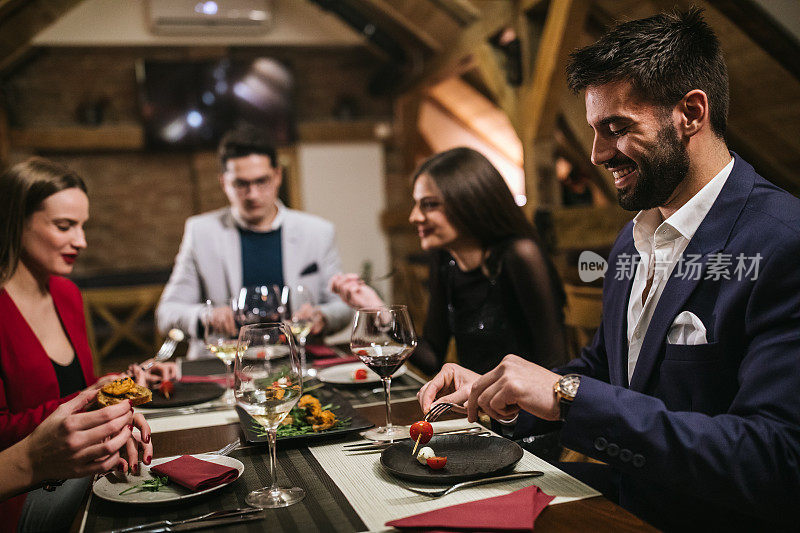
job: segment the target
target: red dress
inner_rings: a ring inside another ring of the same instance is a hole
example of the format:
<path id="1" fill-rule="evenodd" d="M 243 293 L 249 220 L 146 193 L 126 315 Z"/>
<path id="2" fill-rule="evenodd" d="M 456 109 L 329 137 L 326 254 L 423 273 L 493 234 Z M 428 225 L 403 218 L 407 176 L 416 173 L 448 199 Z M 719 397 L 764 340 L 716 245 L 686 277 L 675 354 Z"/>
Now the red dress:
<path id="1" fill-rule="evenodd" d="M 0 287 L 0 449 L 4 449 L 19 441 L 29 434 L 62 403 L 74 398 L 75 394 L 61 398 L 58 384 L 53 364 L 35 334 L 6 291 Z M 65 278 L 53 276 L 48 281 L 49 288 L 56 310 L 81 366 L 87 386 L 96 382 L 87 335 L 82 298 L 76 285 Z M 16 522 L 24 497 L 16 497 L 0 505 L 0 515 Z M 10 524 L 4 522 L 0 531 Z"/>

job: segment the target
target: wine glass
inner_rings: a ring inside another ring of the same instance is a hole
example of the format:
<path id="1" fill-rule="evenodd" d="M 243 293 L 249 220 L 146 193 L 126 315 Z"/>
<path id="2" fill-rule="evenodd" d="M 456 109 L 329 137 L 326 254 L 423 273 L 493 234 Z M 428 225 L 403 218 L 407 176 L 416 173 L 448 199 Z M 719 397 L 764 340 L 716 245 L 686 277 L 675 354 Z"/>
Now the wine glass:
<path id="1" fill-rule="evenodd" d="M 216 326 L 209 320 L 215 306 L 211 301 L 206 300 L 204 341 L 207 349 L 224 363 L 226 368 L 226 377 L 225 394 L 223 400 L 227 405 L 233 405 L 235 400 L 231 386 L 231 365 L 234 359 L 237 348 L 237 333 L 231 332 L 225 328 Z"/>
<path id="2" fill-rule="evenodd" d="M 238 404 L 267 430 L 270 459 L 270 486 L 251 492 L 246 498 L 246 503 L 254 507 L 267 508 L 286 507 L 302 500 L 306 493 L 299 487 L 284 488 L 277 485 L 276 432 L 280 423 L 297 403 L 302 393 L 302 370 L 292 336 L 288 328 L 282 323 L 244 325 L 240 330 L 235 361 L 235 393 Z M 248 348 L 262 350 L 268 353 L 288 351 L 288 357 L 270 357 L 253 361 L 243 357 Z"/>
<path id="3" fill-rule="evenodd" d="M 304 375 L 307 375 L 306 354 L 306 347 L 307 338 L 313 326 L 313 320 L 311 316 L 305 315 L 299 315 L 298 311 L 305 306 L 314 306 L 314 300 L 313 296 L 308 288 L 302 285 L 288 287 L 288 309 L 292 311 L 288 319 L 288 323 L 292 333 L 299 347 L 300 357 Z"/>
<path id="4" fill-rule="evenodd" d="M 350 346 L 352 353 L 380 376 L 383 384 L 386 409 L 386 425 L 368 431 L 362 435 L 369 440 L 388 441 L 407 437 L 407 431 L 392 427 L 390 397 L 391 375 L 404 363 L 416 346 L 417 340 L 413 325 L 405 305 L 393 305 L 379 308 L 362 308 L 357 310 L 354 317 Z"/>
<path id="5" fill-rule="evenodd" d="M 285 302 L 282 301 L 280 289 L 277 285 L 263 285 L 263 286 L 242 287 L 239 292 L 231 301 L 231 305 L 237 325 L 241 326 L 247 324 L 280 322 L 284 318 L 285 310 Z"/>

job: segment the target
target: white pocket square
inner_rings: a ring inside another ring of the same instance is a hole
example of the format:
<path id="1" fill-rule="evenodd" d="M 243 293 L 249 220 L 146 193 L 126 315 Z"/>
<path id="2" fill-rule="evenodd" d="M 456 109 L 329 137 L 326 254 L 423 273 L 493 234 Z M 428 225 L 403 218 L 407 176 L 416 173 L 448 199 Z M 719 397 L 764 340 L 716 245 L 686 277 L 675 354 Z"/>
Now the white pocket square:
<path id="1" fill-rule="evenodd" d="M 667 340 L 669 344 L 684 345 L 696 345 L 707 344 L 706 329 L 701 320 L 694 314 L 688 311 L 683 311 L 676 317 L 671 326 L 667 336 Z"/>

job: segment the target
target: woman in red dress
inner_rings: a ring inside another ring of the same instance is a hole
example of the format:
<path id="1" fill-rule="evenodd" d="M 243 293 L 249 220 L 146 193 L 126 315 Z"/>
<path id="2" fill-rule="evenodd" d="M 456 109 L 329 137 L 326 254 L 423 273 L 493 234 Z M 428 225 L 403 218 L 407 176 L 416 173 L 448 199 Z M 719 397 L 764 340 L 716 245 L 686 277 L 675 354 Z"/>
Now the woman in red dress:
<path id="1" fill-rule="evenodd" d="M 97 389 L 101 384 L 95 376 L 87 336 L 82 300 L 78 288 L 64 277 L 72 272 L 73 264 L 86 245 L 83 227 L 88 217 L 89 204 L 85 184 L 77 174 L 62 166 L 42 158 L 32 158 L 15 166 L 0 177 L 0 451 L 27 437 L 49 414 L 84 389 Z M 122 468 L 137 472 L 140 458 L 148 465 L 152 455 L 149 426 L 138 413 L 132 421 L 141 431 L 132 435 L 124 449 L 120 451 Z M 0 507 L 0 514 L 18 516 L 22 500 L 15 498 Z M 65 498 L 67 491 L 60 489 L 59 505 Z"/>

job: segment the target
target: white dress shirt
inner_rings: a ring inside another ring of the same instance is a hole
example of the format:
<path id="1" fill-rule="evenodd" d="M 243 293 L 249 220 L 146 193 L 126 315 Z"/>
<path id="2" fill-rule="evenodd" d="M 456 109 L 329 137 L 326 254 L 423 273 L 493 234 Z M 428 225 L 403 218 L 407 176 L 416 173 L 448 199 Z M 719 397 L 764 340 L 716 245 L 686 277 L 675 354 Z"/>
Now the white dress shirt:
<path id="1" fill-rule="evenodd" d="M 721 191 L 733 167 L 733 159 L 710 181 L 687 202 L 667 219 L 663 221 L 658 208 L 640 211 L 634 219 L 633 234 L 635 247 L 639 254 L 640 261 L 636 269 L 628 304 L 627 317 L 628 363 L 628 381 L 631 381 L 646 332 L 665 286 L 675 266 Z M 644 305 L 642 303 L 642 293 L 647 284 L 648 274 L 653 275 L 653 281 Z"/>

